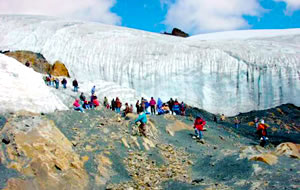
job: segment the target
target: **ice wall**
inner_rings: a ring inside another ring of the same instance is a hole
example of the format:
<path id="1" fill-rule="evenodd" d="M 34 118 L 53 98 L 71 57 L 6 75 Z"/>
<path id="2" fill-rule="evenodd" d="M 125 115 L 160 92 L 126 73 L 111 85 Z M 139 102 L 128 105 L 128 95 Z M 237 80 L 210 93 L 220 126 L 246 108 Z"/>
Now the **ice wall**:
<path id="1" fill-rule="evenodd" d="M 271 39 L 265 30 L 257 39 L 253 33 L 245 36 L 251 36 L 251 39 L 231 38 L 235 35 L 225 34 L 230 36 L 230 40 L 223 39 L 213 40 L 211 35 L 207 38 L 199 36 L 186 39 L 96 23 L 89 23 L 78 21 L 63 20 L 49 17 L 21 16 L 0 16 L 0 30 L 2 34 L 0 38 L 0 50 L 28 50 L 42 53 L 49 60 L 54 61 L 59 60 L 65 63 L 71 75 L 81 81 L 91 82 L 101 80 L 113 83 L 127 89 L 133 89 L 139 97 L 143 95 L 160 97 L 166 102 L 170 97 L 177 98 L 189 104 L 214 113 L 223 113 L 231 115 L 252 110 L 265 109 L 285 103 L 292 103 L 300 107 L 300 47 L 299 43 L 293 43 L 294 39 L 299 39 L 300 30 L 279 30 L 276 38 L 276 31 L 272 31 Z"/>
<path id="2" fill-rule="evenodd" d="M 43 81 L 42 76 L 31 69 L 20 63 L 14 59 L 6 56 L 0 53 L 0 113 L 20 111 L 20 110 L 24 110 L 38 113 L 43 112 L 52 112 L 56 110 L 66 110 L 68 109 L 57 96 L 55 96 L 45 84 Z"/>

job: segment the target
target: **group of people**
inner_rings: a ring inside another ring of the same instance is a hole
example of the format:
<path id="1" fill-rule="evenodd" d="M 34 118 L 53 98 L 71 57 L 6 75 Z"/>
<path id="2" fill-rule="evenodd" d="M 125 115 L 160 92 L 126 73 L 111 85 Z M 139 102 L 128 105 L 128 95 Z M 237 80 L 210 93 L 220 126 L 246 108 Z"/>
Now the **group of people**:
<path id="1" fill-rule="evenodd" d="M 138 118 L 135 121 L 135 123 L 140 122 L 139 130 L 142 135 L 146 136 L 146 132 L 147 114 L 155 115 L 156 114 L 160 115 L 164 114 L 168 114 L 185 115 L 186 106 L 183 102 L 179 103 L 177 99 L 173 100 L 172 98 L 167 102 L 163 103 L 159 97 L 156 101 L 152 96 L 150 101 L 142 97 L 141 100 L 137 100 L 136 105 L 135 104 L 137 114 L 139 114 Z M 95 94 L 96 90 L 96 86 L 93 86 L 91 90 L 91 95 L 89 101 L 86 97 L 83 92 L 80 94 L 79 98 L 76 98 L 73 104 L 74 110 L 82 112 L 86 109 L 94 109 L 100 105 L 98 98 Z M 104 97 L 103 106 L 124 116 L 125 116 L 129 113 L 133 113 L 133 105 L 126 102 L 125 107 L 121 112 L 122 103 L 118 97 L 111 99 L 110 105 L 107 97 Z M 260 139 L 260 145 L 265 146 L 268 140 L 267 133 L 267 125 L 264 123 L 264 119 L 259 122 L 258 118 L 255 118 L 254 123 L 255 123 L 256 131 Z M 203 117 L 197 116 L 195 120 L 193 125 L 195 132 L 194 138 L 203 139 L 203 132 L 205 128 L 206 122 Z M 64 77 L 61 81 L 59 79 L 52 76 L 49 73 L 44 79 L 46 84 L 49 86 L 53 86 L 58 89 L 60 81 L 62 85 L 65 90 L 67 87 L 67 81 Z M 72 83 L 74 92 L 78 92 L 79 85 L 75 78 Z M 240 122 L 236 116 L 234 119 L 234 125 L 237 130 L 239 128 Z M 225 121 L 225 116 L 223 113 L 220 117 L 220 121 Z M 218 120 L 217 117 L 214 115 L 213 119 L 217 124 Z M 148 110 L 150 107 L 150 113 Z"/>

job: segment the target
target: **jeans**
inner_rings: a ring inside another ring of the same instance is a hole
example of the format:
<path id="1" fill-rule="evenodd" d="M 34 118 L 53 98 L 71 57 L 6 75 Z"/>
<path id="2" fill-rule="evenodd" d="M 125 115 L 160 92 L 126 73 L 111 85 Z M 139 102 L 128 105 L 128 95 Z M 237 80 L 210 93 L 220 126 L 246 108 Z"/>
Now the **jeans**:
<path id="1" fill-rule="evenodd" d="M 56 89 L 60 88 L 59 87 L 59 84 L 56 83 Z"/>
<path id="2" fill-rule="evenodd" d="M 63 88 L 66 89 L 66 84 L 63 84 Z"/>
<path id="3" fill-rule="evenodd" d="M 74 86 L 74 92 L 78 92 L 78 87 Z"/>
<path id="4" fill-rule="evenodd" d="M 195 132 L 196 136 L 200 139 L 202 139 L 203 136 L 202 131 L 199 130 L 195 128 Z"/>
<path id="5" fill-rule="evenodd" d="M 81 106 L 79 107 L 74 107 L 74 110 L 82 112 L 84 112 L 83 108 Z"/>
<path id="6" fill-rule="evenodd" d="M 239 128 L 239 124 L 237 122 L 235 125 L 236 130 L 237 129 Z"/>
<path id="7" fill-rule="evenodd" d="M 120 113 L 120 108 L 116 108 L 116 112 L 119 113 Z"/>
<path id="8" fill-rule="evenodd" d="M 154 114 L 156 113 L 155 109 L 155 105 L 152 105 L 151 108 L 151 114 L 155 115 Z"/>

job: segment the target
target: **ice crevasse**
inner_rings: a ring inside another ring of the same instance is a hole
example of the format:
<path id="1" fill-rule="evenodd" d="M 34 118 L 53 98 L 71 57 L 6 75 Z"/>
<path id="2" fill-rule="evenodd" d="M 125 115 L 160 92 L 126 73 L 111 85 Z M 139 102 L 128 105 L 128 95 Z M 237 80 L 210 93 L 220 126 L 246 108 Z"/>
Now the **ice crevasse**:
<path id="1" fill-rule="evenodd" d="M 300 29 L 281 30 L 247 31 L 238 31 L 205 35 L 199 35 L 188 38 L 181 38 L 142 31 L 122 27 L 86 22 L 38 16 L 8 16 L 2 15 L 0 19 L 0 50 L 28 50 L 41 53 L 52 62 L 59 60 L 66 64 L 71 76 L 79 81 L 91 82 L 100 80 L 109 82 L 128 89 L 133 89 L 138 96 L 159 97 L 165 102 L 171 97 L 176 98 L 189 104 L 206 110 L 213 113 L 224 113 L 228 115 L 234 115 L 242 112 L 265 109 L 287 103 L 291 103 L 300 106 Z M 103 96 L 110 92 L 103 92 Z M 134 103 L 134 99 L 128 101 Z"/>

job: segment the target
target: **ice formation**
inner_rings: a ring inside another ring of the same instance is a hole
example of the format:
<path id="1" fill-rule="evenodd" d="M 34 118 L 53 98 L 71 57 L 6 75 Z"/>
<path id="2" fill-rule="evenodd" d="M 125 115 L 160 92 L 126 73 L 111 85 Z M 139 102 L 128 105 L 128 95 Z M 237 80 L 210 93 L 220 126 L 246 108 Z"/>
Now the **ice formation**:
<path id="1" fill-rule="evenodd" d="M 9 112 L 13 112 L 23 110 L 34 112 L 52 112 L 56 110 L 66 110 L 68 109 L 57 96 L 52 93 L 42 80 L 42 76 L 31 69 L 20 63 L 14 59 L 6 56 L 0 53 L 0 113 Z"/>
<path id="2" fill-rule="evenodd" d="M 0 50 L 28 50 L 41 53 L 49 60 L 53 62 L 59 60 L 65 63 L 72 77 L 76 78 L 84 83 L 93 83 L 93 81 L 103 81 L 116 86 L 120 86 L 120 92 L 125 89 L 124 93 L 134 92 L 138 96 L 159 97 L 166 101 L 171 97 L 176 98 L 189 104 L 214 113 L 224 113 L 228 115 L 234 115 L 241 112 L 264 109 L 287 103 L 292 103 L 300 107 L 300 29 L 287 30 L 237 31 L 194 36 L 187 39 L 152 33 L 121 27 L 78 21 L 67 20 L 48 17 L 26 16 L 8 16 L 2 15 L 0 19 Z M 102 91 L 103 95 L 110 95 L 109 90 Z"/>

